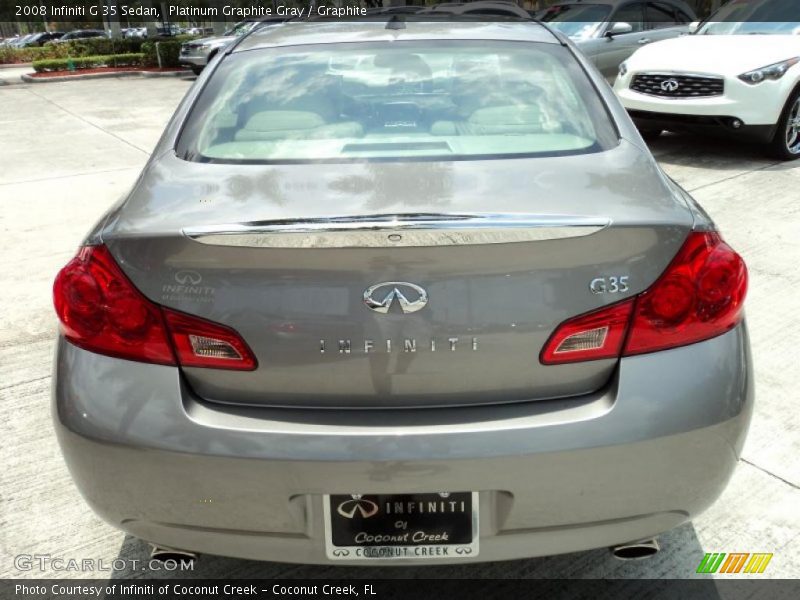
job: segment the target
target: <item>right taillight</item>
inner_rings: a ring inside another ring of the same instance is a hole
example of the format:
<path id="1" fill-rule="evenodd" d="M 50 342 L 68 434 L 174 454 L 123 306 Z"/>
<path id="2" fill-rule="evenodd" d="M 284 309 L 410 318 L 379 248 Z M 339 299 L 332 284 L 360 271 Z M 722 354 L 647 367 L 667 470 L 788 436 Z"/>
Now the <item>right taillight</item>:
<path id="1" fill-rule="evenodd" d="M 695 232 L 690 235 L 675 258 L 656 283 L 637 298 L 623 355 L 633 355 L 686 345 L 711 338 L 729 331 L 741 320 L 747 288 L 747 271 L 743 259 L 724 242 L 717 232 Z"/>
<path id="2" fill-rule="evenodd" d="M 695 232 L 690 234 L 678 253 L 656 283 L 636 297 L 570 319 L 561 324 L 551 336 L 540 354 L 540 361 L 545 364 L 558 364 L 629 356 L 687 345 L 720 335 L 732 329 L 741 320 L 747 287 L 747 271 L 743 259 L 727 245 L 716 232 Z"/>

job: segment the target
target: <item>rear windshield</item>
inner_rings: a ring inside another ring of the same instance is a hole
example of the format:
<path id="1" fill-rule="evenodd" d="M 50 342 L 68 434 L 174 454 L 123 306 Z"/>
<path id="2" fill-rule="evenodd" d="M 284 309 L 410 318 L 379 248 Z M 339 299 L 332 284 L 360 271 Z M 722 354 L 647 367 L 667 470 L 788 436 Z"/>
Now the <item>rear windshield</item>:
<path id="1" fill-rule="evenodd" d="M 312 45 L 245 51 L 225 57 L 201 93 L 175 148 L 179 156 L 192 161 L 245 163 L 421 159 L 458 159 L 573 154 L 603 151 L 619 142 L 601 99 L 576 60 L 565 47 L 554 44 L 519 42 L 428 41 L 418 42 Z"/>

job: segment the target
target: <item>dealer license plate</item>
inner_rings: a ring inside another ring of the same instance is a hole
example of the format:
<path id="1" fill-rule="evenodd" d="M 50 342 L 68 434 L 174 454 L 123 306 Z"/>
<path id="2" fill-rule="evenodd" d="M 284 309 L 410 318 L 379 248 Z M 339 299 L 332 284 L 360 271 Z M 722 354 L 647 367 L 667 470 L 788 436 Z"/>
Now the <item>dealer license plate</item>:
<path id="1" fill-rule="evenodd" d="M 439 493 L 324 495 L 324 506 L 326 549 L 328 558 L 334 560 L 430 559 L 453 559 L 475 557 L 479 551 L 478 492 L 445 492 Z"/>

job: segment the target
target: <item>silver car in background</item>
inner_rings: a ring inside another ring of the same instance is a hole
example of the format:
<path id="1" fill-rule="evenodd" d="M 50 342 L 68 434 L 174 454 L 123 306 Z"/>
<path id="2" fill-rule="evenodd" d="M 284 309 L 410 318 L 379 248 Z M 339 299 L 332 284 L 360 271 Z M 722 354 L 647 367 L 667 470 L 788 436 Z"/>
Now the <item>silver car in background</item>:
<path id="1" fill-rule="evenodd" d="M 53 377 L 54 424 L 66 462 L 87 503 L 107 522 L 159 548 L 298 563 L 391 564 L 492 561 L 612 546 L 618 556 L 641 557 L 658 549 L 653 537 L 688 521 L 711 505 L 726 486 L 744 442 L 755 397 L 744 308 L 747 268 L 693 199 L 662 172 L 608 84 L 566 38 L 532 21 L 481 23 L 414 22 L 392 18 L 387 22 L 293 22 L 252 31 L 204 71 L 181 104 L 128 197 L 102 218 L 54 283 L 55 308 L 61 324 Z"/>
<path id="2" fill-rule="evenodd" d="M 649 43 L 667 39 L 690 33 L 690 24 L 698 20 L 694 10 L 682 0 L 588 0 L 559 2 L 536 14 L 537 18 L 570 37 L 591 60 L 609 82 L 613 83 L 618 73 L 619 65 L 639 48 Z"/>
<path id="3" fill-rule="evenodd" d="M 271 23 L 283 21 L 280 17 L 275 19 L 247 20 L 239 22 L 220 36 L 211 36 L 184 42 L 181 46 L 179 61 L 181 65 L 187 66 L 198 76 L 216 54 L 240 37 L 245 35 L 257 27 Z M 199 27 L 194 29 L 202 31 Z"/>

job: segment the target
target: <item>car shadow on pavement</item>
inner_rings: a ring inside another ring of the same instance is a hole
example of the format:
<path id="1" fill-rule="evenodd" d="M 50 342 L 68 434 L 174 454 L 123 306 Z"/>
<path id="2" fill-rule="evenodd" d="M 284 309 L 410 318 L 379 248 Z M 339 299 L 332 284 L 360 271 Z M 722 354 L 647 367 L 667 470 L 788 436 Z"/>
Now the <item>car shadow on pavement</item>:
<path id="1" fill-rule="evenodd" d="M 768 155 L 765 144 L 750 141 L 721 138 L 689 133 L 674 133 L 668 132 L 647 143 L 649 148 L 657 160 L 666 165 L 713 169 L 719 171 L 746 171 L 768 167 L 786 169 L 800 166 L 800 161 L 780 161 Z"/>
<path id="2" fill-rule="evenodd" d="M 148 544 L 131 536 L 126 535 L 117 557 L 114 566 L 125 566 L 112 572 L 111 579 L 151 578 L 158 579 L 274 579 L 278 578 L 301 579 L 403 579 L 408 578 L 461 579 L 679 579 L 695 577 L 708 577 L 709 585 L 707 590 L 703 590 L 703 598 L 714 600 L 720 598 L 710 577 L 694 574 L 705 553 L 691 524 L 687 524 L 659 537 L 662 550 L 652 558 L 633 561 L 616 560 L 607 549 L 520 560 L 474 564 L 431 566 L 387 567 L 350 567 L 327 565 L 300 565 L 237 559 L 208 555 L 199 555 L 190 571 L 155 569 L 149 567 L 150 548 Z"/>

